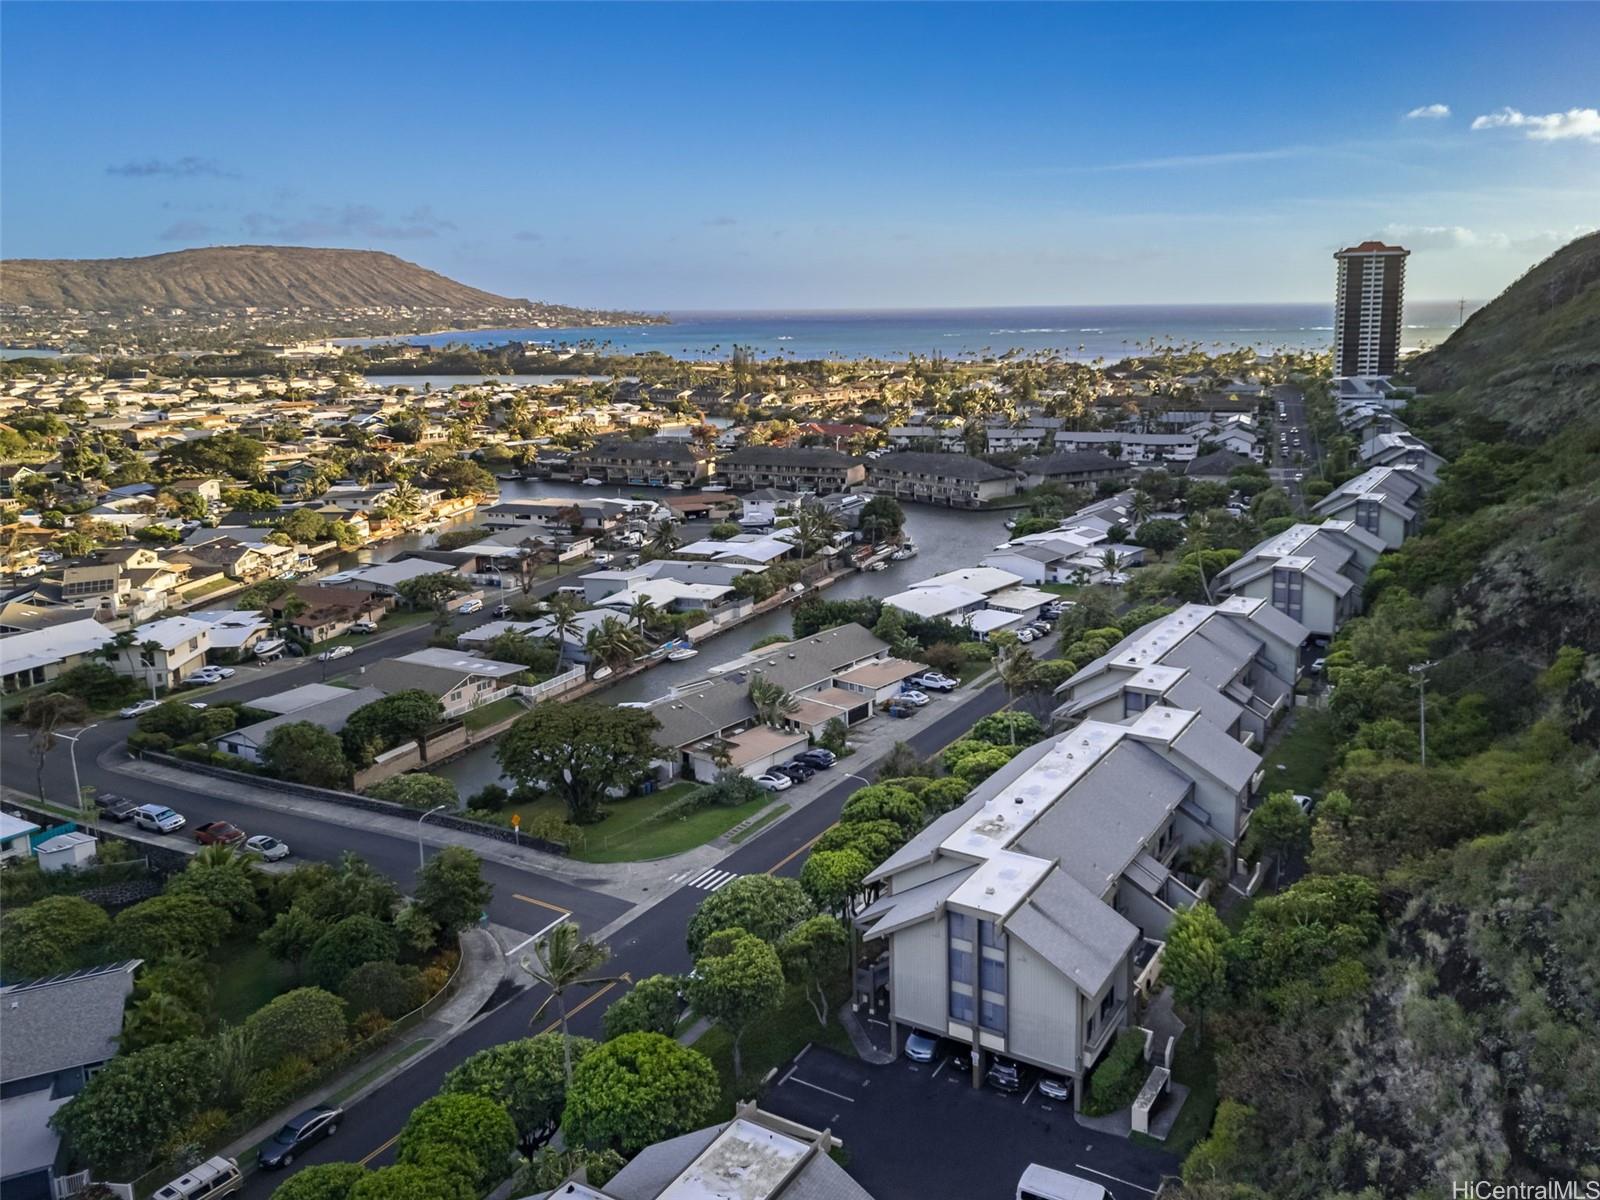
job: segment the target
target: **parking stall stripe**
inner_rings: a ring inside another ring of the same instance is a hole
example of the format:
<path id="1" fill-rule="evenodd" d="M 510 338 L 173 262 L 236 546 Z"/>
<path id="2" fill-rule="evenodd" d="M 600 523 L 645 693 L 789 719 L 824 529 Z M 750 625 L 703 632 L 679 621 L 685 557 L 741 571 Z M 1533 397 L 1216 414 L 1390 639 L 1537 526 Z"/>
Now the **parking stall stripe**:
<path id="1" fill-rule="evenodd" d="M 797 1083 L 817 1091 L 851 1103 L 856 1102 L 853 1098 L 797 1077 L 792 1070 L 784 1079 L 783 1083 Z"/>
<path id="2" fill-rule="evenodd" d="M 1076 1169 L 1088 1172 L 1127 1186 L 1133 1187 L 1150 1195 L 1157 1195 L 1156 1189 L 1149 1188 L 1086 1166 L 1082 1164 L 1074 1164 Z"/>

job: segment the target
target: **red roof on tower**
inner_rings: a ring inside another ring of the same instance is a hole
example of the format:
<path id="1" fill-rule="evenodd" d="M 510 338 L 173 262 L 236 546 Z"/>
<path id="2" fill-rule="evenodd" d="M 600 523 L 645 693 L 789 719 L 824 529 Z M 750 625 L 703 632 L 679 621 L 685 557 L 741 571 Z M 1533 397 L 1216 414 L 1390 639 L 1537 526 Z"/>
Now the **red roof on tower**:
<path id="1" fill-rule="evenodd" d="M 1375 240 L 1368 240 L 1356 246 L 1337 251 L 1335 257 L 1352 254 L 1389 253 L 1410 254 L 1404 248 L 1396 245 L 1392 246 Z"/>

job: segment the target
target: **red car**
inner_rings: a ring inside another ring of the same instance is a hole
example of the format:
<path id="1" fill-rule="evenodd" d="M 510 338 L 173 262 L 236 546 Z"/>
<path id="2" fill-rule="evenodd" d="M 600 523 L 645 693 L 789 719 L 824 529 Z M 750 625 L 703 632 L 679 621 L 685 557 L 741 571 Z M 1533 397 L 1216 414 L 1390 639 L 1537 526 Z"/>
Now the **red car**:
<path id="1" fill-rule="evenodd" d="M 214 821 L 200 825 L 195 831 L 195 840 L 202 845 L 237 845 L 243 842 L 246 836 L 243 831 L 225 821 Z"/>

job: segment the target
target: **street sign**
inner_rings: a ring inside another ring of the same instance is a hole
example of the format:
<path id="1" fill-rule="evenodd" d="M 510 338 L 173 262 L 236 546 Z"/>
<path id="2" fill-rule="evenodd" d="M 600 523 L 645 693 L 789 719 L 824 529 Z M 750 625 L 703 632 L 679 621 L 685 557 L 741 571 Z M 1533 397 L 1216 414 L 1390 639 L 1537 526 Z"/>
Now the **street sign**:
<path id="1" fill-rule="evenodd" d="M 511 823 L 514 828 L 519 828 L 521 823 L 521 818 L 520 813 L 513 813 L 511 817 Z"/>

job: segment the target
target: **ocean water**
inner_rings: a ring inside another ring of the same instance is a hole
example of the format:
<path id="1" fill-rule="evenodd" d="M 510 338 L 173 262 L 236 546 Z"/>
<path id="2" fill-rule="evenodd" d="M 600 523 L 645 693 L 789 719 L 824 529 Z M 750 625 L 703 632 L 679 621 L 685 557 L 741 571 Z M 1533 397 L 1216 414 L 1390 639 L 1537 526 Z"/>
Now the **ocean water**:
<path id="1" fill-rule="evenodd" d="M 1198 345 L 1209 351 L 1248 346 L 1262 350 L 1330 348 L 1334 313 L 1327 304 L 1243 304 L 1237 305 L 1031 307 L 897 311 L 671 312 L 672 325 L 547 329 L 504 329 L 441 333 L 396 339 L 345 339 L 355 344 L 398 339 L 414 345 L 496 345 L 511 341 L 589 348 L 619 355 L 654 351 L 685 360 L 727 359 L 738 345 L 763 358 L 903 359 L 936 354 L 952 359 L 998 356 L 1010 351 L 1058 354 L 1080 360 L 1117 360 L 1139 352 L 1140 344 Z M 1407 305 L 1403 344 L 1408 351 L 1441 343 L 1457 325 L 1457 303 L 1419 301 Z M 1467 305 L 1468 317 L 1478 305 Z"/>

